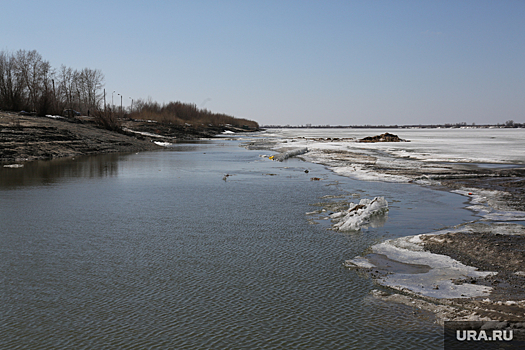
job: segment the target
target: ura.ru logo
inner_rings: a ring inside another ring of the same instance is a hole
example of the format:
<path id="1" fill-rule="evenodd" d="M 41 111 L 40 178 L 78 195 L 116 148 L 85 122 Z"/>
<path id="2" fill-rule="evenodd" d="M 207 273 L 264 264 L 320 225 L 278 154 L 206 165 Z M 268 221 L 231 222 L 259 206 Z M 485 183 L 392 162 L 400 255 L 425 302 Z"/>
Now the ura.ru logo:
<path id="1" fill-rule="evenodd" d="M 513 330 L 496 330 L 488 331 L 482 330 L 478 331 L 474 330 L 456 330 L 456 339 L 460 341 L 511 341 L 513 338 Z"/>

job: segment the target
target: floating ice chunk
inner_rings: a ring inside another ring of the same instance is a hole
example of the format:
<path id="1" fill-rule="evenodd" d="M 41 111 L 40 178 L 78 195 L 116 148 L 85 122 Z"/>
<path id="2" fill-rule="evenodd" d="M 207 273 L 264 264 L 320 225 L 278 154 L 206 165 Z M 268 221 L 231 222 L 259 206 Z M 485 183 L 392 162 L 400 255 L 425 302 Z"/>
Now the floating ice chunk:
<path id="1" fill-rule="evenodd" d="M 7 164 L 9 165 L 5 165 L 2 167 L 7 168 L 21 168 L 25 166 L 22 164 Z"/>
<path id="2" fill-rule="evenodd" d="M 283 152 L 276 155 L 270 157 L 272 160 L 281 161 L 285 160 L 291 157 L 303 154 L 309 151 L 308 150 L 307 148 L 299 148 L 301 149 L 288 150 L 290 151 Z"/>
<path id="3" fill-rule="evenodd" d="M 155 143 L 157 145 L 166 147 L 172 145 L 172 143 L 166 142 L 156 141 L 152 142 Z"/>
<path id="4" fill-rule="evenodd" d="M 353 230 L 358 230 L 363 226 L 372 223 L 372 219 L 373 217 L 382 215 L 388 211 L 388 204 L 384 197 L 376 197 L 373 199 L 362 199 L 358 204 L 352 203 L 349 209 L 342 212 L 335 213 L 330 216 L 330 218 L 337 222 L 332 226 L 336 230 L 344 231 Z"/>
<path id="5" fill-rule="evenodd" d="M 221 133 L 223 134 L 234 134 L 234 132 L 230 130 L 225 130 L 225 131 Z"/>

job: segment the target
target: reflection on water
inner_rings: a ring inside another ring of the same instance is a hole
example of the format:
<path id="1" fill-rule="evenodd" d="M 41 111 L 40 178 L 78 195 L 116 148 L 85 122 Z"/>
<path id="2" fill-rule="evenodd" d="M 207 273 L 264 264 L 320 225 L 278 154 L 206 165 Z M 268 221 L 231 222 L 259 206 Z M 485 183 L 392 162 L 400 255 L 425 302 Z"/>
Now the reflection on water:
<path id="1" fill-rule="evenodd" d="M 361 254 L 378 241 L 403 235 L 426 232 L 468 220 L 471 212 L 459 210 L 463 200 L 460 196 L 407 185 L 362 182 L 340 178 L 321 166 L 290 159 L 282 163 L 262 158 L 257 151 L 247 151 L 234 143 L 175 145 L 172 150 L 126 155 L 113 155 L 31 163 L 20 169 L 1 169 L 0 206 L 0 316 L 0 349 L 96 349 L 100 348 L 225 349 L 441 349 L 441 329 L 427 318 L 407 313 L 406 308 L 370 302 L 368 297 L 374 282 L 342 267 L 345 260 Z M 391 204 L 387 222 L 351 234 L 331 231 L 320 225 L 310 225 L 305 214 L 312 210 L 311 204 L 329 196 L 337 198 L 346 193 L 359 193 L 364 199 L 383 195 Z M 310 181 L 314 175 L 323 181 Z"/>
<path id="2" fill-rule="evenodd" d="M 119 161 L 124 156 L 117 154 L 109 154 L 97 156 L 85 156 L 73 158 L 61 159 L 57 159 L 46 161 L 36 161 L 24 163 L 24 166 L 20 168 L 10 168 L 0 167 L 0 188 L 14 188 L 22 186 L 33 186 L 53 184 L 59 182 L 61 178 L 91 178 L 113 176 L 118 176 L 118 165 Z"/>

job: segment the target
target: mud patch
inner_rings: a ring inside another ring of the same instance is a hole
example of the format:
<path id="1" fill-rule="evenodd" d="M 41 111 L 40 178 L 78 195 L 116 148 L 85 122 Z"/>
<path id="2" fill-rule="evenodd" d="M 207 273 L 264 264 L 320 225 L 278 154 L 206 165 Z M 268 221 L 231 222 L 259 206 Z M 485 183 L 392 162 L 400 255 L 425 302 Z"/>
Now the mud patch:
<path id="1" fill-rule="evenodd" d="M 471 278 L 457 279 L 455 283 L 466 283 L 483 285 L 492 287 L 491 300 L 497 301 L 520 300 L 525 300 L 525 235 L 519 234 L 505 234 L 474 231 L 476 232 L 454 232 L 436 236 L 428 235 L 421 237 L 425 250 L 437 254 L 447 255 L 466 265 L 473 266 L 482 271 L 494 271 L 498 274 L 482 278 Z"/>

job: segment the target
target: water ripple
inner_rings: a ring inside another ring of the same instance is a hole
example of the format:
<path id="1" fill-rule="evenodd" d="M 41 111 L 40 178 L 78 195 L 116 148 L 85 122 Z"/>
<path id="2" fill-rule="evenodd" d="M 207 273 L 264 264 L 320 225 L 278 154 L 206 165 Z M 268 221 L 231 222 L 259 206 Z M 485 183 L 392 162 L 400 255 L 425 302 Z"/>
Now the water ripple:
<path id="1" fill-rule="evenodd" d="M 177 152 L 161 152 L 150 156 L 162 158 L 163 174 L 174 175 L 160 177 L 157 167 L 152 167 L 150 179 L 139 162 L 141 176 L 135 178 L 132 165 L 123 166 L 117 177 L 85 181 L 71 182 L 55 187 L 33 187 L 30 196 L 20 195 L 10 207 L 0 204 L 0 210 L 13 220 L 8 224 L 0 222 L 2 235 L 0 273 L 2 277 L 0 343 L 1 349 L 238 349 L 400 349 L 441 347 L 440 332 L 426 316 L 416 317 L 404 307 L 384 304 L 368 298 L 373 282 L 343 268 L 340 264 L 346 259 L 360 254 L 384 233 L 372 230 L 350 235 L 328 231 L 319 225 L 309 225 L 304 214 L 323 196 L 340 194 L 339 188 L 301 178 L 301 172 L 282 168 L 271 170 L 283 174 L 293 171 L 293 176 L 263 176 L 268 170 L 246 171 L 231 182 L 223 182 L 221 174 L 231 172 L 233 166 L 246 167 L 246 163 L 230 160 L 226 170 L 209 154 L 191 162 L 205 161 L 210 172 L 194 171 L 181 172 L 169 161 Z M 334 176 L 321 167 L 310 165 L 310 171 L 327 178 Z M 25 213 L 15 208 L 26 208 L 26 212 L 38 212 L 33 219 L 27 219 Z M 268 166 L 263 162 L 252 162 L 253 166 Z M 41 198 L 52 201 L 53 206 L 45 205 Z"/>

